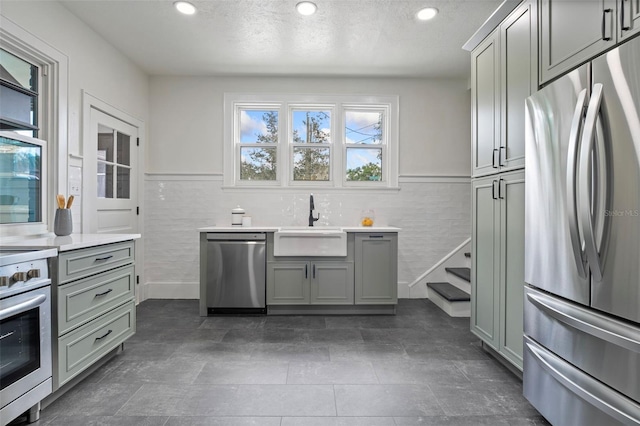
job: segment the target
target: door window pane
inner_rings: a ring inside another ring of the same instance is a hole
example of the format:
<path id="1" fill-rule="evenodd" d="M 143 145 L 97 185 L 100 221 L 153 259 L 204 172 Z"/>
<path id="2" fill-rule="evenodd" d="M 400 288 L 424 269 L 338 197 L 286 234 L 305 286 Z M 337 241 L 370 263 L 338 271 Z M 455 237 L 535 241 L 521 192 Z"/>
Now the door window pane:
<path id="1" fill-rule="evenodd" d="M 123 133 L 117 132 L 117 157 L 116 162 L 121 165 L 130 166 L 130 136 Z"/>
<path id="2" fill-rule="evenodd" d="M 382 149 L 376 148 L 347 148 L 346 153 L 347 164 L 346 177 L 347 181 L 382 181 Z"/>
<path id="3" fill-rule="evenodd" d="M 329 148 L 319 148 L 297 147 L 294 148 L 293 169 L 293 177 L 294 181 L 328 181 L 330 174 L 330 153 Z"/>
<path id="4" fill-rule="evenodd" d="M 117 198 L 122 199 L 130 199 L 130 169 L 123 167 L 117 167 Z"/>
<path id="5" fill-rule="evenodd" d="M 240 115 L 240 143 L 278 143 L 278 111 L 272 110 L 241 110 Z"/>
<path id="6" fill-rule="evenodd" d="M 101 131 L 98 135 L 98 159 L 109 162 L 114 162 L 114 139 L 113 132 L 109 129 L 105 129 L 109 131 L 105 132 Z"/>
<path id="7" fill-rule="evenodd" d="M 331 111 L 298 110 L 294 110 L 292 116 L 293 143 L 297 144 L 302 143 L 331 143 Z"/>
<path id="8" fill-rule="evenodd" d="M 113 166 L 100 161 L 98 161 L 97 168 L 97 194 L 98 198 L 113 198 Z"/>
<path id="9" fill-rule="evenodd" d="M 240 154 L 241 159 L 240 170 L 240 180 L 252 180 L 269 181 L 276 180 L 276 164 L 277 148 L 265 147 L 240 147 Z"/>
<path id="10" fill-rule="evenodd" d="M 383 113 L 379 111 L 352 111 L 350 110 L 345 112 L 345 136 L 347 144 L 382 144 L 382 127 Z"/>

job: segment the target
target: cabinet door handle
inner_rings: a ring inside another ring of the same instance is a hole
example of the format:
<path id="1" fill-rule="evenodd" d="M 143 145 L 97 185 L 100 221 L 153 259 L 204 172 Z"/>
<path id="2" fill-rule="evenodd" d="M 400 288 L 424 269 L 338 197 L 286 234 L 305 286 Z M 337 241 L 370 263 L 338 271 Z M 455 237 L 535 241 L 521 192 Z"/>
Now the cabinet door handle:
<path id="1" fill-rule="evenodd" d="M 501 178 L 500 178 L 498 182 L 498 197 L 499 199 L 503 199 L 505 198 L 505 194 L 504 195 L 502 189 L 503 185 L 503 182 L 505 182 L 505 180 Z M 505 192 L 506 192 L 506 186 L 505 188 Z"/>
<path id="2" fill-rule="evenodd" d="M 496 185 L 497 181 L 495 180 L 493 180 L 492 183 L 492 199 L 495 200 L 497 199 L 496 194 Z"/>
<path id="3" fill-rule="evenodd" d="M 305 265 L 305 279 L 308 278 L 308 265 Z"/>
<path id="4" fill-rule="evenodd" d="M 506 160 L 506 147 L 501 146 L 499 149 L 498 160 L 498 165 L 500 166 L 504 166 L 503 161 L 503 159 Z M 504 150 L 505 155 L 503 156 L 502 154 Z"/>
<path id="5" fill-rule="evenodd" d="M 98 297 L 103 296 L 113 291 L 113 289 L 108 289 L 107 291 L 100 293 L 95 294 L 94 298 L 95 297 Z"/>
<path id="6" fill-rule="evenodd" d="M 498 168 L 498 165 L 496 163 L 496 155 L 497 153 L 499 157 L 498 149 L 493 149 L 492 166 L 494 168 Z"/>
<path id="7" fill-rule="evenodd" d="M 602 21 L 601 31 L 602 33 L 602 40 L 606 41 L 610 41 L 611 40 L 611 36 L 607 37 L 606 34 L 606 20 L 607 14 L 612 12 L 612 9 L 608 8 L 603 10 Z"/>
<path id="8" fill-rule="evenodd" d="M 620 7 L 621 7 L 620 20 L 620 25 L 622 30 L 627 32 L 630 28 L 630 26 L 629 25 L 625 25 L 625 3 L 629 0 L 621 0 Z"/>
<path id="9" fill-rule="evenodd" d="M 112 258 L 113 256 L 114 255 L 109 255 L 104 257 L 98 258 L 95 259 L 96 263 L 98 261 L 104 261 Z"/>
<path id="10" fill-rule="evenodd" d="M 112 330 L 108 330 L 103 336 L 95 338 L 95 342 L 96 342 L 105 338 L 112 333 Z"/>
<path id="11" fill-rule="evenodd" d="M 316 266 L 314 263 L 312 270 L 312 276 L 315 280 L 316 276 Z"/>

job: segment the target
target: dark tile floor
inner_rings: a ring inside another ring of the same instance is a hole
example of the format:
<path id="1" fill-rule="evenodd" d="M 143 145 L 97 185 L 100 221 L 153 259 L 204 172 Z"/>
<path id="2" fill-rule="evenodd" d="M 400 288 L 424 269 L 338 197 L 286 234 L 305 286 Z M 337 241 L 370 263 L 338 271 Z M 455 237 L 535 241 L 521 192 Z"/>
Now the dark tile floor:
<path id="1" fill-rule="evenodd" d="M 396 316 L 273 316 L 199 317 L 197 300 L 148 300 L 138 306 L 137 334 L 124 345 L 126 350 L 41 412 L 40 425 L 73 426 L 99 425 L 236 426 L 252 425 L 269 426 L 495 425 L 544 425 L 548 424 L 521 396 L 521 381 L 482 350 L 477 339 L 469 331 L 469 318 L 450 318 L 428 300 L 400 300 Z"/>

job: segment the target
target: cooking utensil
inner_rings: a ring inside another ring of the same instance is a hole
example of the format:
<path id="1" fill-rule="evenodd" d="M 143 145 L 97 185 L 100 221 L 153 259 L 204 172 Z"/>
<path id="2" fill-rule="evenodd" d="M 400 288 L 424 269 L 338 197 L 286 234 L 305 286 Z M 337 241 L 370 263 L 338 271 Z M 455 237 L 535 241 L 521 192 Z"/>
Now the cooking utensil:
<path id="1" fill-rule="evenodd" d="M 70 195 L 67 201 L 66 208 L 69 209 L 70 209 L 74 200 L 74 195 Z"/>
<path id="2" fill-rule="evenodd" d="M 56 197 L 59 210 L 60 209 L 64 209 L 65 207 L 65 198 L 62 194 L 58 194 Z"/>

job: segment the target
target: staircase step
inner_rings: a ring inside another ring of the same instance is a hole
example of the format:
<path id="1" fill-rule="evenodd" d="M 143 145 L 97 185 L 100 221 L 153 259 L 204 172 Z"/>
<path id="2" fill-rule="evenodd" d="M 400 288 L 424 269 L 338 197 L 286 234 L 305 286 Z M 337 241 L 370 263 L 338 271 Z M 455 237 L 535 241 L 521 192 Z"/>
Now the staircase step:
<path id="1" fill-rule="evenodd" d="M 446 272 L 450 273 L 466 281 L 470 282 L 470 275 L 471 273 L 470 268 L 464 267 L 449 267 L 445 268 Z"/>
<path id="2" fill-rule="evenodd" d="M 470 301 L 470 295 L 459 289 L 448 282 L 428 282 L 426 285 L 445 299 L 450 302 L 455 302 Z"/>
<path id="3" fill-rule="evenodd" d="M 466 258 L 470 258 L 471 257 L 471 253 L 469 252 L 465 252 L 464 255 Z"/>

